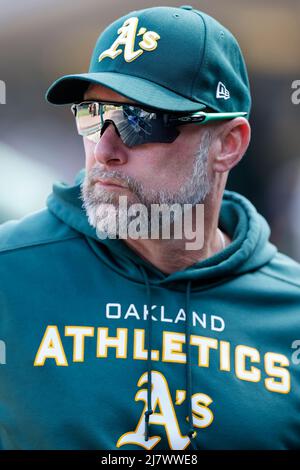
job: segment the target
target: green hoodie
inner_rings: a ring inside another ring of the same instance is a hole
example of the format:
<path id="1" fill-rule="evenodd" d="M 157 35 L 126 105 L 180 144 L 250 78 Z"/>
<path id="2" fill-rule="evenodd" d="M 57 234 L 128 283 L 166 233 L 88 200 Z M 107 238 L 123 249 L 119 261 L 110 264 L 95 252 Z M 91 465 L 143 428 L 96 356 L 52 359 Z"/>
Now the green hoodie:
<path id="1" fill-rule="evenodd" d="M 246 198 L 234 192 L 224 191 L 219 224 L 233 241 L 222 251 L 181 271 L 166 275 L 141 258 L 121 240 L 97 240 L 96 231 L 89 225 L 80 197 L 81 171 L 73 187 L 56 183 L 44 209 L 16 221 L 10 221 L 0 226 L 0 334 L 2 357 L 0 364 L 0 447 L 4 449 L 256 449 L 300 449 L 300 385 L 299 380 L 300 308 L 300 265 L 278 251 L 269 241 L 270 230 L 266 221 Z"/>

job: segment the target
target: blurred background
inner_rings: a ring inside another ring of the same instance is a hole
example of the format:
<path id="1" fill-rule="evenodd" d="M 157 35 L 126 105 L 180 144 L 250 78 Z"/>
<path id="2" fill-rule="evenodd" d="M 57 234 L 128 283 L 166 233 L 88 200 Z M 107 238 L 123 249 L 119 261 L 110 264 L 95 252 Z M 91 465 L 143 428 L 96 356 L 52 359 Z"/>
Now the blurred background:
<path id="1" fill-rule="evenodd" d="M 0 80 L 6 84 L 6 104 L 0 104 L 0 223 L 12 218 L 17 218 L 45 206 L 45 201 L 54 181 L 62 180 L 72 184 L 75 174 L 85 165 L 81 138 L 77 135 L 70 108 L 50 105 L 45 102 L 44 93 L 53 80 L 64 74 L 87 72 L 89 65 L 89 60 L 98 35 L 111 22 L 132 10 L 161 5 L 168 6 L 179 6 L 185 3 L 174 0 L 63 0 L 13 0 L 0 0 Z M 247 63 L 253 98 L 253 107 L 251 116 L 252 134 L 251 146 L 242 161 L 230 174 L 227 189 L 235 190 L 248 197 L 258 210 L 268 221 L 272 230 L 271 240 L 280 250 L 300 261 L 300 106 L 292 103 L 292 82 L 300 79 L 300 0 L 202 0 L 191 0 L 189 4 L 213 16 L 230 29 L 239 41 Z"/>

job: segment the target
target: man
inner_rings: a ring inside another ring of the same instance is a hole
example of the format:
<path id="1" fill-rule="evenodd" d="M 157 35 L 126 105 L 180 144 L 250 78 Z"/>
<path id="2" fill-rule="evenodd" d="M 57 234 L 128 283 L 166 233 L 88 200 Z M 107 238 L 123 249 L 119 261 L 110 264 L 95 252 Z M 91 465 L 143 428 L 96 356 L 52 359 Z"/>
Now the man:
<path id="1" fill-rule="evenodd" d="M 0 410 L 0 442 L 3 449 L 295 449 L 300 447 L 300 397 L 298 348 L 300 299 L 299 264 L 279 252 L 269 241 L 269 225 L 244 196 L 225 190 L 228 173 L 244 156 L 250 140 L 249 116 L 251 103 L 247 72 L 239 46 L 230 32 L 211 17 L 187 5 L 179 8 L 159 7 L 132 12 L 116 21 L 105 30 L 96 43 L 88 73 L 61 77 L 47 91 L 47 101 L 57 104 L 71 104 L 79 132 L 83 137 L 86 158 L 85 171 L 80 172 L 73 186 L 55 184 L 45 209 L 21 219 L 4 224 L 0 231 L 0 332 L 7 349 L 7 363 L 1 367 Z M 168 209 L 176 205 L 184 211 L 174 211 L 167 222 L 161 213 L 158 219 L 159 237 L 151 237 L 154 220 L 149 210 L 163 203 Z M 203 242 L 190 247 L 191 239 L 182 227 L 176 232 L 183 216 L 190 216 L 194 239 L 202 230 Z M 140 238 L 132 229 L 137 205 L 143 217 L 139 217 Z M 164 238 L 161 231 L 170 227 L 170 238 Z M 199 209 L 204 206 L 204 218 Z"/>

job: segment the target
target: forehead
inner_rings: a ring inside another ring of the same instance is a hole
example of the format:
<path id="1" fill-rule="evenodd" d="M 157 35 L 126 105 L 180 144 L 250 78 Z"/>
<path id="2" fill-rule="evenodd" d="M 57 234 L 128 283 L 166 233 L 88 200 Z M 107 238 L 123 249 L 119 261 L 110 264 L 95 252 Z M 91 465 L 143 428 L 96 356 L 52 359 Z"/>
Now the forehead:
<path id="1" fill-rule="evenodd" d="M 84 94 L 84 99 L 87 100 L 91 100 L 108 101 L 123 102 L 135 104 L 139 104 L 138 103 L 102 85 L 96 84 L 90 84 L 88 88 Z"/>

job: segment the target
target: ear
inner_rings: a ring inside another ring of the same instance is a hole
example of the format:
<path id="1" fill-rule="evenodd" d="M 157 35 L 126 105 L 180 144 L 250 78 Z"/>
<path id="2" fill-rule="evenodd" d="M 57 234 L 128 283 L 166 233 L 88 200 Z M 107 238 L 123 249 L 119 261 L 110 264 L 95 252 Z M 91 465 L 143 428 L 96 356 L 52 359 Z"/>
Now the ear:
<path id="1" fill-rule="evenodd" d="M 237 165 L 245 153 L 249 145 L 251 134 L 251 130 L 250 125 L 247 119 L 240 117 L 229 121 L 219 127 L 216 131 L 215 142 L 217 145 L 213 162 L 213 170 L 221 173 L 230 171 L 233 167 Z"/>

